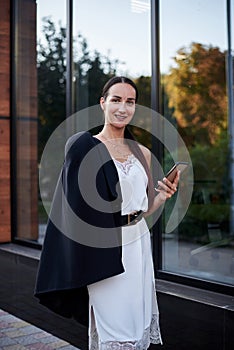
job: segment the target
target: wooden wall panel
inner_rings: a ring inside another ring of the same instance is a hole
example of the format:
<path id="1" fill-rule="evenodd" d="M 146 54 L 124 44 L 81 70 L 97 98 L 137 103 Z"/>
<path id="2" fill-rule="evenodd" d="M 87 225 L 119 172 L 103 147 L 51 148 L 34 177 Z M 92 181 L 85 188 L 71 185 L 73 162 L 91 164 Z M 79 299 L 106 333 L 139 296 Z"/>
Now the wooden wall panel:
<path id="1" fill-rule="evenodd" d="M 11 239 L 11 201 L 10 196 L 11 192 L 10 187 L 10 0 L 0 0 L 0 63 L 1 61 L 0 68 L 0 96 L 1 100 L 0 107 L 0 242 L 9 242 Z"/>
<path id="2" fill-rule="evenodd" d="M 15 70 L 18 74 L 13 79 L 14 86 L 10 86 L 11 82 L 10 78 L 11 74 L 11 35 L 10 0 L 0 0 L 0 77 L 1 81 L 0 88 L 0 96 L 1 100 L 0 107 L 0 242 L 7 242 L 11 241 L 11 235 L 27 239 L 37 239 L 38 235 L 37 205 L 38 201 L 37 150 L 37 80 L 36 57 L 36 0 L 20 0 L 18 4 L 18 13 L 16 13 L 17 28 L 16 49 L 14 53 L 17 58 Z M 12 167 L 13 171 L 12 175 L 17 175 L 16 182 L 16 193 L 17 213 L 16 232 L 12 232 L 11 219 L 11 197 L 13 193 L 13 189 L 11 189 L 11 169 Z M 16 138 L 12 141 L 16 143 L 16 153 L 13 155 L 17 161 L 11 166 L 11 152 L 10 131 L 12 122 L 14 122 L 16 129 Z M 14 106 L 15 114 L 11 116 L 10 96 L 11 88 L 15 90 Z"/>
<path id="3" fill-rule="evenodd" d="M 18 27 L 17 50 L 17 65 L 16 69 L 17 73 L 16 108 L 16 115 L 17 119 L 16 123 L 17 165 L 17 223 L 17 238 L 37 240 L 38 236 L 38 175 L 37 152 L 37 79 L 36 56 L 36 4 L 35 0 L 20 0 L 18 10 Z"/>
<path id="4" fill-rule="evenodd" d="M 11 239 L 11 218 L 10 193 L 10 129 L 10 121 L 8 120 L 0 119 L 0 179 L 0 242 L 9 242 Z"/>
<path id="5" fill-rule="evenodd" d="M 1 80 L 0 89 L 0 95 L 1 99 L 0 108 L 0 116 L 6 117 L 10 117 L 10 0 L 0 0 L 0 59 L 0 82 Z"/>

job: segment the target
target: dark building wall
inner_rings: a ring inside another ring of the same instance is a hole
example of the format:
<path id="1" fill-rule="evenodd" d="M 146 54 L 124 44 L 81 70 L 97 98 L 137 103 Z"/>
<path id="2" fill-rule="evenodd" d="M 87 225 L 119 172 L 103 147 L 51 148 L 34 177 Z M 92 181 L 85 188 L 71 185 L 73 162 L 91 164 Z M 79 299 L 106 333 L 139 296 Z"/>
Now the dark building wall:
<path id="1" fill-rule="evenodd" d="M 230 297 L 223 295 L 194 288 L 189 288 L 190 292 L 189 298 L 183 290 L 187 288 L 183 286 L 176 286 L 177 291 L 175 294 L 170 292 L 170 288 L 175 285 L 168 282 L 168 290 L 166 293 L 164 287 L 159 294 L 159 302 L 161 313 L 161 324 L 164 341 L 164 345 L 163 349 L 172 350 L 229 350 L 233 349 L 234 333 L 233 335 L 234 325 L 234 300 Z M 200 298 L 202 294 L 204 297 Z"/>
<path id="2" fill-rule="evenodd" d="M 161 327 L 163 342 L 163 346 L 157 345 L 152 345 L 151 348 L 158 348 L 165 350 L 232 350 L 234 342 L 234 298 L 229 296 L 202 290 L 195 288 L 182 286 L 171 282 L 157 281 L 158 297 L 160 311 Z M 2 245 L 0 248 L 0 308 L 10 312 L 21 318 L 34 324 L 69 342 L 83 350 L 87 349 L 87 329 L 74 321 L 60 317 L 50 312 L 39 304 L 33 294 L 38 263 L 40 252 L 24 247 L 9 245 Z"/>

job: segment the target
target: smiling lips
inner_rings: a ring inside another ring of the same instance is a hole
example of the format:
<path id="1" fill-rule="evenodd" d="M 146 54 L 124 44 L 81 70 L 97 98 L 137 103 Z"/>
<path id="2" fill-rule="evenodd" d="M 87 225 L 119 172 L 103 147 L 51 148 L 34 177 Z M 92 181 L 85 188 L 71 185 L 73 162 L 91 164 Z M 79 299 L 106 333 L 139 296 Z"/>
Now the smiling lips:
<path id="1" fill-rule="evenodd" d="M 115 114 L 115 118 L 116 118 L 120 121 L 124 121 L 127 117 L 128 116 L 116 115 Z"/>

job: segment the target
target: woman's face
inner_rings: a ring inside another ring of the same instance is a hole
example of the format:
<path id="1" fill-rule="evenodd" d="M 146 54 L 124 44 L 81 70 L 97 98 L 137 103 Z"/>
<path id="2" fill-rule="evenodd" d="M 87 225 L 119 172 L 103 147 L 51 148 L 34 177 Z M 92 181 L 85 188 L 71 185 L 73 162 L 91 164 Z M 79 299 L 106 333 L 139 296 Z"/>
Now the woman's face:
<path id="1" fill-rule="evenodd" d="M 103 109 L 105 117 L 105 123 L 110 124 L 118 128 L 122 128 L 126 126 L 131 120 L 134 114 L 135 110 L 136 91 L 132 86 L 126 83 L 118 83 L 110 87 L 106 100 L 102 97 L 100 101 L 101 107 Z"/>

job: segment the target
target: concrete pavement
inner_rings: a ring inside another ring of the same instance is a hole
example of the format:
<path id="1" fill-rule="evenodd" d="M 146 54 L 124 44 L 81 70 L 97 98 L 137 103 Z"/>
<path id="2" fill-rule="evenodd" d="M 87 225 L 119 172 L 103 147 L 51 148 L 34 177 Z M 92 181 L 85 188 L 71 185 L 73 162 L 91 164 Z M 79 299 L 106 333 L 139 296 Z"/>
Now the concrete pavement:
<path id="1" fill-rule="evenodd" d="M 0 349 L 3 350 L 51 350 L 55 349 L 64 350 L 76 350 L 78 349 L 67 342 L 54 336 L 49 333 L 22 320 L 12 315 L 1 309 L 0 310 Z"/>

